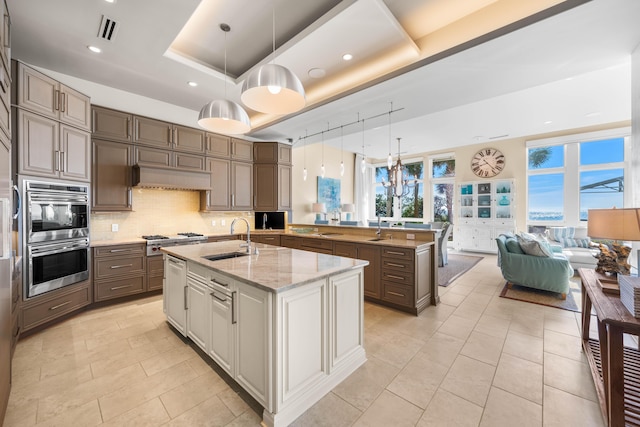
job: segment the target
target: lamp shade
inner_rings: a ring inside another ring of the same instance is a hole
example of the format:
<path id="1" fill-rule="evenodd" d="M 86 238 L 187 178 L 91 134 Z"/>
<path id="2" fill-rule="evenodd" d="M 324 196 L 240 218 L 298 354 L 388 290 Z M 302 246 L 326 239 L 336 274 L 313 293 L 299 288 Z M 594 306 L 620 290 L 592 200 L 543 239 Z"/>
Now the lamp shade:
<path id="1" fill-rule="evenodd" d="M 252 72 L 244 82 L 242 88 L 241 100 L 248 107 L 259 112 L 275 114 L 288 114 L 302 109 L 306 103 L 304 87 L 296 75 L 288 69 L 276 64 L 271 63 L 263 65 L 256 70 Z"/>
<path id="2" fill-rule="evenodd" d="M 355 205 L 350 203 L 346 203 L 342 205 L 342 211 L 347 213 L 351 212 L 355 212 Z"/>
<path id="3" fill-rule="evenodd" d="M 243 134 L 249 132 L 251 129 L 249 116 L 243 108 L 237 103 L 225 99 L 223 100 L 214 100 L 206 104 L 201 110 L 198 119 L 198 125 L 209 131 L 226 134 Z"/>
<path id="4" fill-rule="evenodd" d="M 312 206 L 312 212 L 319 213 L 325 213 L 326 211 L 326 204 L 324 203 L 313 203 Z"/>
<path id="5" fill-rule="evenodd" d="M 640 208 L 630 208 L 626 209 L 588 209 L 588 229 L 587 233 L 589 237 L 625 241 L 640 241 Z"/>

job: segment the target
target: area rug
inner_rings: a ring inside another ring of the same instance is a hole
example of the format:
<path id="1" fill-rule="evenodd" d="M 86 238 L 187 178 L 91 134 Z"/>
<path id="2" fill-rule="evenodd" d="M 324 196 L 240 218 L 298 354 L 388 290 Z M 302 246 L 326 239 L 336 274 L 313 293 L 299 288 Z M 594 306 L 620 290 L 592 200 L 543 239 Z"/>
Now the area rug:
<path id="1" fill-rule="evenodd" d="M 582 303 L 581 290 L 581 285 L 579 276 L 573 276 L 570 281 L 570 289 L 565 300 L 561 299 L 558 293 L 530 288 L 514 284 L 510 290 L 506 283 L 500 295 L 502 297 L 526 302 L 548 306 L 576 312 L 580 312 Z"/>
<path id="2" fill-rule="evenodd" d="M 459 277 L 470 269 L 484 258 L 480 256 L 472 256 L 453 254 L 448 254 L 448 264 L 438 268 L 438 282 L 439 286 L 446 287 Z"/>

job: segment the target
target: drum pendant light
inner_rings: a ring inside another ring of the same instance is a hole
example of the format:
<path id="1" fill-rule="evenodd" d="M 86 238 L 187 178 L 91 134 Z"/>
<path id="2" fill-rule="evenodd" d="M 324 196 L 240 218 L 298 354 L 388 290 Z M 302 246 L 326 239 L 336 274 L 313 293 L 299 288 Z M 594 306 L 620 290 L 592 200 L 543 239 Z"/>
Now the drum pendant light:
<path id="1" fill-rule="evenodd" d="M 244 134 L 251 130 L 250 120 L 246 111 L 238 104 L 227 99 L 227 64 L 226 35 L 230 30 L 229 25 L 222 23 L 219 28 L 225 33 L 225 55 L 224 59 L 225 89 L 225 99 L 219 100 L 214 100 L 206 104 L 201 110 L 198 119 L 198 125 L 209 131 L 225 134 Z"/>
<path id="2" fill-rule="evenodd" d="M 248 107 L 259 112 L 275 114 L 288 114 L 302 109 L 306 103 L 304 87 L 296 75 L 285 67 L 275 64 L 275 5 L 273 5 L 272 40 L 273 58 L 272 63 L 262 65 L 250 74 L 243 84 L 241 98 L 242 102 Z"/>

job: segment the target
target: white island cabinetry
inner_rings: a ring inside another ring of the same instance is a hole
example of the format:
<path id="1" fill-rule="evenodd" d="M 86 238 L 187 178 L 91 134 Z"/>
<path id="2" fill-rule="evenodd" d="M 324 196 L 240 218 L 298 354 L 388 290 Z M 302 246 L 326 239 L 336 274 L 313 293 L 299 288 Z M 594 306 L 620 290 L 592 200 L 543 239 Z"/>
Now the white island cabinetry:
<path id="1" fill-rule="evenodd" d="M 186 307 L 186 334 L 259 403 L 264 407 L 263 421 L 266 426 L 287 426 L 366 361 L 363 336 L 363 261 L 259 244 L 260 254 L 210 262 L 202 256 L 238 250 L 238 242 L 220 242 L 163 249 L 166 253 L 165 305 L 168 322 L 177 327 L 169 307 Z M 186 274 L 171 272 L 175 261 L 186 263 Z"/>
<path id="2" fill-rule="evenodd" d="M 168 322 L 176 328 L 182 335 L 186 336 L 187 326 L 186 311 L 187 273 L 186 262 L 180 259 L 170 256 L 165 256 L 165 279 L 163 291 L 164 299 L 164 309 Z"/>

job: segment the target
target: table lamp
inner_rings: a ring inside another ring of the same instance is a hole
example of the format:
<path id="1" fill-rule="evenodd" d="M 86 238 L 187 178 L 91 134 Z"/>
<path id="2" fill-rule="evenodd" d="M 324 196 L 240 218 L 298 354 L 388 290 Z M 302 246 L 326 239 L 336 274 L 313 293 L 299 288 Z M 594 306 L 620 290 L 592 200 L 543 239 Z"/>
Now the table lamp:
<path id="1" fill-rule="evenodd" d="M 349 221 L 351 220 L 351 215 L 354 211 L 355 213 L 355 205 L 350 203 L 346 203 L 342 205 L 342 212 L 345 212 L 346 214 L 346 220 Z"/>
<path id="2" fill-rule="evenodd" d="M 313 203 L 312 206 L 312 212 L 316 213 L 316 220 L 325 219 L 326 219 L 326 204 L 324 203 Z M 321 219 L 321 214 L 325 216 Z"/>
<path id="3" fill-rule="evenodd" d="M 613 274 L 630 275 L 630 266 L 627 261 L 631 248 L 618 243 L 618 241 L 640 241 L 640 208 L 614 209 L 588 209 L 588 236 L 591 238 L 608 239 L 613 241 L 610 248 L 606 245 L 600 244 L 600 254 L 597 256 L 598 260 L 596 271 L 603 274 Z"/>

